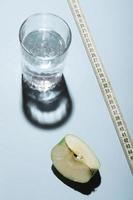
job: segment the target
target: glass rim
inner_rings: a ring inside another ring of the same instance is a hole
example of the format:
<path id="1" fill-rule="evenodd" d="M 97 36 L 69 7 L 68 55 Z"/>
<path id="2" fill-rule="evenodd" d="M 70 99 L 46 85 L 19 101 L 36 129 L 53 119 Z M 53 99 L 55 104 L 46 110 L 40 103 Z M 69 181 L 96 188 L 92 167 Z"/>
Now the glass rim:
<path id="1" fill-rule="evenodd" d="M 71 43 L 72 37 L 71 29 L 70 28 L 68 24 L 64 19 L 57 15 L 52 13 L 36 13 L 34 14 L 33 14 L 26 18 L 21 25 L 19 31 L 19 41 L 22 48 L 26 53 L 30 55 L 30 56 L 35 58 L 35 57 L 40 60 L 49 61 L 47 60 L 52 60 L 61 56 L 65 54 L 65 51 L 66 53 Z M 35 17 L 36 16 L 51 16 L 56 18 L 62 21 L 68 29 L 69 38 L 68 43 L 64 50 L 60 55 L 52 57 L 53 58 L 46 58 L 39 56 L 35 56 L 29 51 L 28 50 L 24 45 L 22 40 L 21 33 L 25 24 L 33 17 Z"/>

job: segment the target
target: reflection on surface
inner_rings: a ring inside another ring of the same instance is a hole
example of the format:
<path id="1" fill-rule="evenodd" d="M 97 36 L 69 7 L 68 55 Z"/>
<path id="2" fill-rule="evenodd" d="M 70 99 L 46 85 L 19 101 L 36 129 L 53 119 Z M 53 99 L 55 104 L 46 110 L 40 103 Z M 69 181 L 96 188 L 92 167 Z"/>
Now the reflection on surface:
<path id="1" fill-rule="evenodd" d="M 63 182 L 63 183 L 77 191 L 81 192 L 83 194 L 88 195 L 92 193 L 90 192 L 94 192 L 97 187 L 101 184 L 101 178 L 99 170 L 92 178 L 89 182 L 85 183 L 78 183 L 70 180 L 66 178 L 59 173 L 54 166 L 53 164 L 52 166 L 52 170 L 56 177 Z"/>
<path id="2" fill-rule="evenodd" d="M 28 119 L 31 122 L 35 125 L 44 128 L 54 128 L 59 126 L 63 124 L 69 117 L 72 111 L 72 103 L 66 84 L 64 77 L 63 76 L 61 80 L 55 88 L 47 92 L 41 92 L 31 89 L 24 81 L 22 77 L 22 85 L 23 105 L 23 110 L 25 115 Z"/>

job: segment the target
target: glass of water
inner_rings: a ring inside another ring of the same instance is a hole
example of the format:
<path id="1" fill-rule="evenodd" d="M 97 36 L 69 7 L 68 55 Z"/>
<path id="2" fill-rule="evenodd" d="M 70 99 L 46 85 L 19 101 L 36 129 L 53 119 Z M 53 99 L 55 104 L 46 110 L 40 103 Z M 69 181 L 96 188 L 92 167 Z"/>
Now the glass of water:
<path id="1" fill-rule="evenodd" d="M 46 92 L 57 85 L 60 80 L 61 79 L 64 65 L 64 60 L 66 56 L 68 50 L 71 43 L 71 31 L 67 23 L 61 18 L 53 14 L 34 14 L 28 18 L 24 21 L 20 28 L 19 34 L 19 38 L 21 46 L 22 58 L 22 69 L 23 79 L 30 88 L 34 90 L 42 92 Z"/>

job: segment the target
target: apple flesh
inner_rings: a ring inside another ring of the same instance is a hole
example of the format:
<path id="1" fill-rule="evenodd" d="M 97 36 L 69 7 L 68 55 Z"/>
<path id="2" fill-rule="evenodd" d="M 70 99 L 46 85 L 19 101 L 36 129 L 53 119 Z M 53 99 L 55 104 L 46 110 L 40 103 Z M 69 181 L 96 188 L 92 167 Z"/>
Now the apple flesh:
<path id="1" fill-rule="evenodd" d="M 100 167 L 100 163 L 97 158 L 95 154 L 86 143 L 76 136 L 72 135 L 67 135 L 52 149 L 51 153 L 51 157 L 54 167 L 65 177 L 73 181 L 81 183 L 85 183 L 88 182 L 99 169 Z"/>

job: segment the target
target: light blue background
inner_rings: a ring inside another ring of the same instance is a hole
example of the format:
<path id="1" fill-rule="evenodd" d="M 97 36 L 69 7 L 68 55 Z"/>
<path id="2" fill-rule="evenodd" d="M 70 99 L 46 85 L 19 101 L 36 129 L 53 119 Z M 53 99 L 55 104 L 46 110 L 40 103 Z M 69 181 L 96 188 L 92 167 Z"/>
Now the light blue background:
<path id="1" fill-rule="evenodd" d="M 0 0 L 0 96 L 0 200 L 56 200 L 60 199 L 67 200 L 80 200 L 84 199 L 97 200 L 119 200 L 133 200 L 133 179 L 111 120 L 90 64 L 87 57 L 80 37 L 66 0 L 27 0 L 20 1 L 14 0 Z M 18 31 L 21 24 L 28 16 L 37 12 L 52 12 L 64 18 L 70 26 L 73 34 L 73 39 L 67 60 L 67 64 L 64 73 L 73 102 L 74 106 L 73 114 L 63 127 L 53 130 L 45 130 L 34 127 L 25 117 L 21 108 L 21 75 L 20 56 L 18 36 Z M 133 4 L 132 0 L 107 0 L 100 0 L 96 1 L 92 0 L 80 0 L 83 9 L 88 22 L 98 50 L 106 69 L 128 126 L 130 133 L 133 139 L 133 96 L 132 91 L 133 69 L 133 25 L 132 20 L 133 16 L 132 12 Z M 91 145 L 101 162 L 101 168 L 100 170 L 102 181 L 96 192 L 92 193 L 89 197 L 81 194 L 73 190 L 65 185 L 54 176 L 51 170 L 51 163 L 50 154 L 51 148 L 67 133 L 73 133 L 81 137 Z"/>

